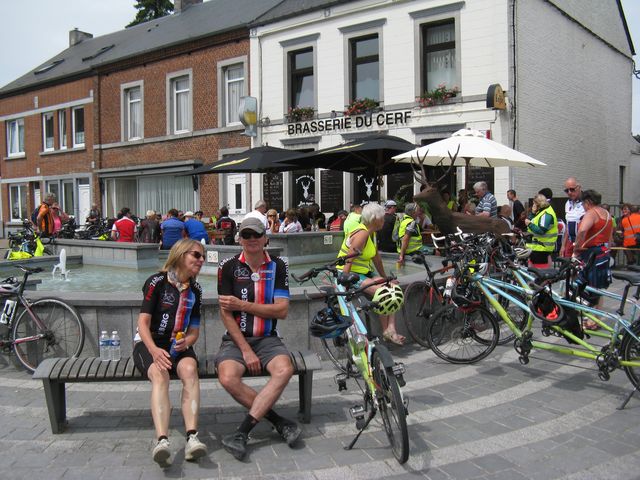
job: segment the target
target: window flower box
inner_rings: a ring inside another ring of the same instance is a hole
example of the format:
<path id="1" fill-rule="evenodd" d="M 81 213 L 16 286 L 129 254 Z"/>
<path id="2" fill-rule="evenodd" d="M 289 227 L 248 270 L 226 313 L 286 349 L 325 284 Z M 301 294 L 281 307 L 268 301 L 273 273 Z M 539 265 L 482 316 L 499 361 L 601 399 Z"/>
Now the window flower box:
<path id="1" fill-rule="evenodd" d="M 456 86 L 449 88 L 444 84 L 440 84 L 437 88 L 426 92 L 420 96 L 416 97 L 416 101 L 421 108 L 425 108 L 436 105 L 445 103 L 448 99 L 456 97 L 460 93 L 460 89 Z"/>

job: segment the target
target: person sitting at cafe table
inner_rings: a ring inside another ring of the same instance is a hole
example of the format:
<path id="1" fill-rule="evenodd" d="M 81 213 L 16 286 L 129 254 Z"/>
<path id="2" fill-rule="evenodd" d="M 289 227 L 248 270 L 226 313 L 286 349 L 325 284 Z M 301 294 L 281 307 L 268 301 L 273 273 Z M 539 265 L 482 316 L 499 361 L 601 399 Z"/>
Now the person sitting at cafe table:
<path id="1" fill-rule="evenodd" d="M 302 232 L 303 228 L 301 224 L 298 220 L 296 212 L 294 209 L 289 209 L 286 213 L 284 221 L 280 225 L 279 229 L 279 233 L 295 233 Z"/>
<path id="2" fill-rule="evenodd" d="M 274 209 L 270 209 L 267 211 L 267 215 L 268 225 L 267 234 L 278 233 L 279 231 L 280 223 L 277 211 Z"/>

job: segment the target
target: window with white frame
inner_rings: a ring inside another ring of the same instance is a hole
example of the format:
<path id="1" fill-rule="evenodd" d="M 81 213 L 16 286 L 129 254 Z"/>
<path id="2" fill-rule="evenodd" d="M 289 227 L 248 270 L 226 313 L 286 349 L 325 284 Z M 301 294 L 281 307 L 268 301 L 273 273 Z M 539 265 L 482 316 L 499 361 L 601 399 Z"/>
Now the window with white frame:
<path id="1" fill-rule="evenodd" d="M 135 86 L 124 90 L 124 124 L 125 140 L 134 140 L 143 138 L 143 113 L 142 92 L 140 86 Z"/>
<path id="2" fill-rule="evenodd" d="M 24 119 L 22 118 L 7 121 L 7 136 L 8 156 L 22 155 L 25 153 L 24 146 Z"/>
<path id="3" fill-rule="evenodd" d="M 67 148 L 67 135 L 66 114 L 66 110 L 59 110 L 58 113 L 59 140 L 59 148 L 62 150 Z"/>
<path id="4" fill-rule="evenodd" d="M 14 221 L 20 221 L 24 218 L 28 218 L 27 209 L 27 185 L 9 185 L 9 200 L 11 220 Z"/>
<path id="5" fill-rule="evenodd" d="M 224 72 L 224 105 L 225 125 L 230 125 L 239 124 L 239 109 L 240 97 L 244 96 L 245 84 L 244 63 L 226 66 Z"/>
<path id="6" fill-rule="evenodd" d="M 302 107 L 315 107 L 314 76 L 314 53 L 313 48 L 305 48 L 305 49 L 289 52 L 289 72 L 290 92 L 289 105 L 291 108 Z"/>
<path id="7" fill-rule="evenodd" d="M 85 135 L 84 112 L 84 107 L 75 107 L 72 112 L 72 122 L 73 144 L 73 148 L 84 147 L 85 143 Z"/>
<path id="8" fill-rule="evenodd" d="M 50 151 L 54 150 L 54 112 L 47 112 L 42 115 L 43 127 L 43 151 Z"/>
<path id="9" fill-rule="evenodd" d="M 380 100 L 380 74 L 379 51 L 379 41 L 378 34 L 364 36 L 350 39 L 350 62 L 351 70 L 350 74 L 351 84 L 350 88 L 351 100 L 367 98 L 375 100 Z"/>
<path id="10" fill-rule="evenodd" d="M 170 82 L 170 90 L 171 94 L 170 101 L 170 107 L 171 134 L 177 134 L 191 131 L 191 98 L 190 75 L 185 75 L 178 77 L 172 78 Z"/>
<path id="11" fill-rule="evenodd" d="M 443 84 L 449 88 L 458 85 L 458 76 L 456 60 L 456 42 L 455 23 L 454 19 L 446 19 L 446 20 L 422 25 L 422 50 L 423 54 L 422 63 L 422 83 L 423 91 L 429 91 L 434 89 Z"/>

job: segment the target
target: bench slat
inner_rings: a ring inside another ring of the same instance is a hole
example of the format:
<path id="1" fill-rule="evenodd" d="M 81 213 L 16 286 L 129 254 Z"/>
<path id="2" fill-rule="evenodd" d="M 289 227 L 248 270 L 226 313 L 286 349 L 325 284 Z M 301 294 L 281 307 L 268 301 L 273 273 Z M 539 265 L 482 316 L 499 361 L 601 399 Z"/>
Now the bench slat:
<path id="1" fill-rule="evenodd" d="M 85 380 L 89 378 L 93 378 L 93 374 L 90 373 L 93 371 L 93 365 L 101 361 L 99 358 L 92 358 L 91 361 L 88 361 L 83 364 L 77 378 Z"/>
<path id="2" fill-rule="evenodd" d="M 85 357 L 87 358 L 78 358 L 74 363 L 67 376 L 71 379 L 77 379 L 81 370 L 83 365 L 86 363 L 91 361 L 91 358 Z"/>
<path id="3" fill-rule="evenodd" d="M 59 360 L 51 370 L 51 372 L 49 376 L 53 379 L 55 378 L 59 378 L 60 375 L 64 367 L 67 363 L 69 361 L 73 359 L 67 358 L 60 358 Z"/>
<path id="4" fill-rule="evenodd" d="M 79 359 L 74 357 L 69 359 L 61 370 L 59 376 L 61 378 L 68 378 L 71 370 L 77 362 Z"/>
<path id="5" fill-rule="evenodd" d="M 132 358 L 130 358 L 125 367 L 124 374 L 125 377 L 133 377 L 135 369 L 135 366 Z"/>
<path id="6" fill-rule="evenodd" d="M 108 367 L 111 362 L 112 361 L 99 361 L 101 362 L 96 365 L 96 367 L 94 371 L 94 377 L 98 380 L 103 380 L 105 379 Z"/>

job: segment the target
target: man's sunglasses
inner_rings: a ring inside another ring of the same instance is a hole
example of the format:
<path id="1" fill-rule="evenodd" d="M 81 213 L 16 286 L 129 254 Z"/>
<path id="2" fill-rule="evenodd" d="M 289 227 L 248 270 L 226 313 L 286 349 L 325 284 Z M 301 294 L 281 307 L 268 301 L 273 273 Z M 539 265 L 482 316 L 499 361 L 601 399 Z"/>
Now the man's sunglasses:
<path id="1" fill-rule="evenodd" d="M 265 233 L 260 233 L 252 231 L 244 231 L 240 233 L 241 238 L 246 239 L 244 240 L 251 239 L 258 239 L 263 237 Z"/>
<path id="2" fill-rule="evenodd" d="M 204 257 L 204 255 L 198 251 L 190 251 L 186 252 L 193 256 L 196 260 L 198 260 Z"/>
<path id="3" fill-rule="evenodd" d="M 576 191 L 577 189 L 577 187 L 572 187 L 568 188 L 565 188 L 564 191 L 566 193 L 572 193 Z"/>

